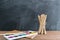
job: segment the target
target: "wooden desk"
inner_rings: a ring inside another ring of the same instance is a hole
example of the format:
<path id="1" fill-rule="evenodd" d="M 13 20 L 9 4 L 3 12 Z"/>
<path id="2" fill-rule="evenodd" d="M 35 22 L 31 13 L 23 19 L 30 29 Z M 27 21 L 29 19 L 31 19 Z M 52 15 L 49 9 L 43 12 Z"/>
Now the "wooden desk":
<path id="1" fill-rule="evenodd" d="M 19 40 L 60 40 L 60 31 L 47 31 L 47 34 L 45 35 L 38 35 L 33 39 L 23 38 Z M 5 33 L 9 31 L 0 31 L 0 34 L 4 34 Z M 0 35 L 0 40 L 5 40 L 4 37 Z"/>

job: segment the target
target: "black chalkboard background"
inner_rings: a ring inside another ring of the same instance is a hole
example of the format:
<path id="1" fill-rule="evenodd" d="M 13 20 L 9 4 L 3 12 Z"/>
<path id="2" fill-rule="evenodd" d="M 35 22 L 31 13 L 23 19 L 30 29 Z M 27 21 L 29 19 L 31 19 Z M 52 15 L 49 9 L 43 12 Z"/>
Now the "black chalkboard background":
<path id="1" fill-rule="evenodd" d="M 7 30 L 9 30 L 7 31 L 16 29 L 19 30 L 38 30 L 39 26 L 38 27 L 39 23 L 38 25 L 38 20 L 37 16 L 41 14 L 42 13 L 44 13 L 48 15 L 47 18 L 47 22 L 46 29 L 49 30 L 60 30 L 60 0 L 0 0 L 0 30 L 4 30 L 2 31 Z"/>

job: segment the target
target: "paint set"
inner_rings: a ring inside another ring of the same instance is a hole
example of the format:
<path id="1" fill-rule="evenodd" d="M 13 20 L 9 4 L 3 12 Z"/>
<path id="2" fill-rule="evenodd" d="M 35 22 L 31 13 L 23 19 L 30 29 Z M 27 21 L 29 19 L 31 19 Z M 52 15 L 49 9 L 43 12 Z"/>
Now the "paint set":
<path id="1" fill-rule="evenodd" d="M 19 39 L 25 37 L 34 36 L 32 35 L 37 35 L 38 33 L 34 31 L 24 31 L 26 32 L 22 32 L 14 34 L 8 34 L 2 35 L 8 40 L 12 40 Z"/>

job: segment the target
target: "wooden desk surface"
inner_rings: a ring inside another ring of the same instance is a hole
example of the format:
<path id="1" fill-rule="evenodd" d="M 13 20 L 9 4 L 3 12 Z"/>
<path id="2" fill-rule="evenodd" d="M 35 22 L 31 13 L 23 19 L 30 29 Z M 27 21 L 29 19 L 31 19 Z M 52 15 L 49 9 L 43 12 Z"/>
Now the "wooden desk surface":
<path id="1" fill-rule="evenodd" d="M 60 40 L 60 31 L 47 31 L 47 34 L 45 35 L 38 35 L 33 39 L 23 38 L 19 40 Z M 5 33 L 9 31 L 0 31 L 0 34 L 4 34 Z M 0 35 L 0 40 L 5 40 L 4 37 Z"/>

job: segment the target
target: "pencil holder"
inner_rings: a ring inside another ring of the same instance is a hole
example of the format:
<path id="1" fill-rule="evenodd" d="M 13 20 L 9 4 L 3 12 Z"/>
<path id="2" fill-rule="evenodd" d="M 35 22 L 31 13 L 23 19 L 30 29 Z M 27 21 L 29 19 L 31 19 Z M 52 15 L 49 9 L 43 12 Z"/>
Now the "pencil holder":
<path id="1" fill-rule="evenodd" d="M 39 24 L 39 28 L 38 33 L 41 34 L 46 34 L 46 29 L 45 24 L 46 26 L 46 21 L 47 15 L 43 14 L 39 15 L 38 16 Z"/>

